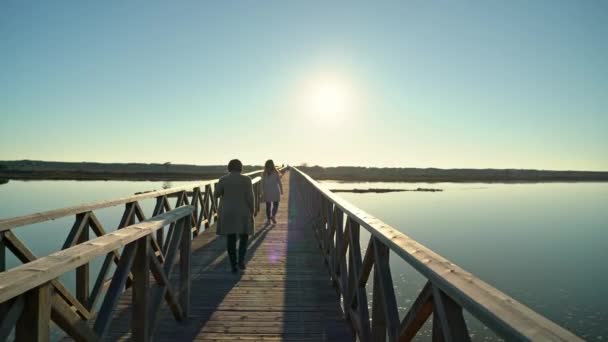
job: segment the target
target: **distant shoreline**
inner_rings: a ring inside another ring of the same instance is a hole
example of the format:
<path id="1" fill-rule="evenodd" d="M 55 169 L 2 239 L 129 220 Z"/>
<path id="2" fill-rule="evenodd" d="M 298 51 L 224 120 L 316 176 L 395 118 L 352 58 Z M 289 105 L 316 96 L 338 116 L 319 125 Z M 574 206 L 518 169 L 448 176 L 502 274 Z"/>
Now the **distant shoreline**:
<path id="1" fill-rule="evenodd" d="M 433 183 L 451 182 L 464 183 L 527 183 L 550 182 L 608 182 L 608 172 L 588 171 L 563 171 L 520 169 L 449 169 L 427 168 L 384 168 L 350 167 L 297 167 L 301 170 L 317 180 L 330 180 L 340 182 L 372 182 Z"/>
<path id="2" fill-rule="evenodd" d="M 83 162 L 79 163 L 69 162 L 56 162 L 23 160 L 21 161 L 0 161 L 0 179 L 19 180 L 111 180 L 138 181 L 191 181 L 218 178 L 227 173 L 225 165 L 209 165 L 203 166 L 179 164 L 110 163 L 95 163 Z M 245 166 L 243 171 L 248 172 L 260 169 L 262 166 Z"/>
<path id="3" fill-rule="evenodd" d="M 188 174 L 145 173 L 112 173 L 108 172 L 102 173 L 97 172 L 75 171 L 71 172 L 67 171 L 56 172 L 52 171 L 13 172 L 12 172 L 0 171 L 0 180 L 4 179 L 9 180 L 57 180 L 108 181 L 112 180 L 125 181 L 190 181 L 214 179 L 219 178 L 226 173 Z"/>
<path id="4" fill-rule="evenodd" d="M 459 169 L 345 167 L 298 166 L 298 168 L 317 180 L 329 180 L 341 182 L 402 182 L 407 183 L 420 182 L 429 183 L 452 182 L 475 183 L 518 183 L 541 182 L 608 182 L 608 172 L 592 171 L 562 171 L 519 169 Z M 226 173 L 226 165 L 208 165 L 204 166 L 180 164 L 106 163 L 77 163 L 22 160 L 20 161 L 0 161 L 0 180 L 113 180 L 136 181 L 192 181 L 218 178 Z M 244 173 L 261 169 L 261 166 L 250 165 L 244 167 Z"/>

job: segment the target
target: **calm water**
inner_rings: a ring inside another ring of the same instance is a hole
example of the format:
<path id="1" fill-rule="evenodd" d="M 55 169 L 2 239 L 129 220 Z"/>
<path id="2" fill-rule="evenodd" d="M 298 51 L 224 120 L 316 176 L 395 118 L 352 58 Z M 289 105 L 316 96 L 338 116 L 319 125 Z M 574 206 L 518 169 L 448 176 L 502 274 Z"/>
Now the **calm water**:
<path id="1" fill-rule="evenodd" d="M 389 224 L 554 321 L 589 340 L 608 340 L 608 215 L 608 183 L 477 184 L 445 183 L 432 184 L 416 183 L 350 183 L 322 182 L 329 189 L 347 188 L 440 188 L 444 192 L 408 192 L 373 194 L 339 193 L 342 197 Z M 424 279 L 392 254 L 393 277 L 398 293 L 402 315 L 424 284 Z M 478 325 L 473 325 L 472 330 L 478 340 L 493 339 L 491 334 Z M 431 334 L 427 325 L 425 334 Z"/>
<path id="2" fill-rule="evenodd" d="M 491 284 L 551 319 L 590 341 L 608 340 L 608 268 L 605 264 L 608 258 L 608 183 L 482 184 L 441 183 L 437 184 L 411 183 L 349 183 L 323 182 L 327 188 L 439 188 L 445 191 L 436 193 L 410 192 L 375 194 L 339 193 L 342 197 L 381 219 Z M 0 186 L 0 219 L 82 203 L 131 195 L 135 192 L 180 185 L 191 182 L 171 182 L 81 181 L 12 181 Z M 20 228 L 14 231 L 37 255 L 45 255 L 60 249 L 74 219 L 66 218 Z M 397 290 L 400 313 L 403 315 L 423 285 L 425 280 L 392 254 L 391 260 L 394 280 Z M 120 219 L 122 208 L 110 208 L 95 212 L 107 231 L 114 230 Z M 471 330 L 475 340 L 495 339 L 491 333 L 472 320 Z M 153 210 L 154 199 L 140 203 L 147 215 Z M 74 274 L 67 274 L 61 280 L 71 288 L 74 281 Z M 430 335 L 430 324 L 421 332 L 421 341 Z M 20 264 L 8 253 L 8 267 Z"/>

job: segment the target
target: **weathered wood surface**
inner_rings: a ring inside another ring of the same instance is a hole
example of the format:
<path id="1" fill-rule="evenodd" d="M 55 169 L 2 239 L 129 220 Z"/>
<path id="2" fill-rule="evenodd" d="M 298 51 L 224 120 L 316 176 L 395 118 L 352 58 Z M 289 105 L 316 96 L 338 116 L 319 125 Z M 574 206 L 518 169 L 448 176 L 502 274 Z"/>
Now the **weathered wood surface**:
<path id="1" fill-rule="evenodd" d="M 285 194 L 281 200 L 276 225 L 265 225 L 264 204 L 256 220 L 256 233 L 250 239 L 247 260 L 247 269 L 237 274 L 230 273 L 226 250 L 226 237 L 216 235 L 213 226 L 192 241 L 189 319 L 178 323 L 168 307 L 164 306 L 161 310 L 152 335 L 155 341 L 274 340 L 331 341 L 350 341 L 354 339 L 349 327 L 342 314 L 337 293 L 333 288 L 309 222 L 301 222 L 297 206 L 290 198 L 289 173 L 282 176 Z M 127 340 L 131 338 L 131 290 L 122 296 L 106 336 L 107 340 Z M 175 289 L 181 292 L 178 272 L 169 279 Z M 157 285 L 153 282 L 152 289 Z"/>

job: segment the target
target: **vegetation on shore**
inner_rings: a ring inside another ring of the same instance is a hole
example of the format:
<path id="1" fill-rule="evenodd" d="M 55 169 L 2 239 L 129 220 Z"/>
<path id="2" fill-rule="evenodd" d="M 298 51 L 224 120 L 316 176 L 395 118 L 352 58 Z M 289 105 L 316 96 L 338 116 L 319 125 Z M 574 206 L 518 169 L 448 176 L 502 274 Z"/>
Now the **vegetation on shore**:
<path id="1" fill-rule="evenodd" d="M 309 166 L 298 166 L 298 168 L 315 179 L 326 180 L 368 182 L 541 182 L 564 181 L 608 181 L 608 172 L 582 171 L 559 171 L 524 169 L 449 169 L 427 168 L 387 168 L 365 167 L 331 167 Z"/>

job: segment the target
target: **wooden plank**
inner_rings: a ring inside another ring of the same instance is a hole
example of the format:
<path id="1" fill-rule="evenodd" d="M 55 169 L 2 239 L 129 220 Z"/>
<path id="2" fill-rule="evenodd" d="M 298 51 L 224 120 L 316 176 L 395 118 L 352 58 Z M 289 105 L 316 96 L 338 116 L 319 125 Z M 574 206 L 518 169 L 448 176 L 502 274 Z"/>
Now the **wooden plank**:
<path id="1" fill-rule="evenodd" d="M 107 235 L 107 234 L 100 221 L 99 221 L 94 213 L 91 213 L 89 220 L 91 230 L 99 237 L 101 237 Z M 120 257 L 120 256 L 117 249 L 111 252 L 114 256 L 113 260 L 115 264 L 118 264 Z M 129 274 L 126 285 L 129 288 L 132 282 L 132 274 Z"/>
<path id="2" fill-rule="evenodd" d="M 177 197 L 176 202 L 174 207 L 177 208 L 182 205 L 183 205 L 186 198 L 186 191 L 184 190 L 179 192 Z"/>
<path id="3" fill-rule="evenodd" d="M 90 276 L 89 278 L 89 264 L 88 262 L 76 268 L 76 299 L 82 303 L 86 303 L 88 302 L 90 286 L 89 283 Z M 87 215 L 87 223 L 80 232 L 77 239 L 79 245 L 89 240 L 88 215 Z"/>
<path id="4" fill-rule="evenodd" d="M 10 334 L 23 311 L 24 305 L 24 301 L 23 296 L 19 296 L 13 300 L 1 304 L 7 307 L 2 313 L 0 323 L 0 341 L 7 341 Z"/>
<path id="5" fill-rule="evenodd" d="M 207 213 L 208 209 L 208 196 L 207 187 L 205 187 L 204 196 L 202 191 L 201 190 L 198 194 L 198 200 L 201 204 L 201 209 L 198 215 L 198 222 L 202 225 L 198 228 L 206 229 L 209 228 L 209 224 L 208 226 L 209 220 L 206 218 L 208 217 Z"/>
<path id="6" fill-rule="evenodd" d="M 87 303 L 87 307 L 90 311 L 94 308 L 103 288 L 108 272 L 109 274 L 110 267 L 114 259 L 114 253 L 108 253 L 105 257 L 101 267 L 95 283 L 92 290 Z"/>
<path id="7" fill-rule="evenodd" d="M 137 203 L 135 202 L 130 202 L 125 204 L 125 209 L 117 229 L 121 229 L 122 228 L 130 225 L 135 222 L 134 220 L 135 208 L 134 203 Z"/>
<path id="8" fill-rule="evenodd" d="M 132 288 L 133 300 L 133 305 L 131 325 L 133 339 L 136 341 L 149 341 L 149 304 L 150 282 L 150 236 L 146 235 L 135 242 L 136 246 L 136 250 L 132 270 L 134 280 Z"/>
<path id="9" fill-rule="evenodd" d="M 71 337 L 77 341 L 96 341 L 100 339 L 98 337 L 88 325 L 86 320 L 84 320 L 72 310 L 70 306 L 59 296 L 55 294 L 51 299 L 52 306 L 51 317 L 52 321 Z"/>
<path id="10" fill-rule="evenodd" d="M 428 318 L 433 313 L 432 290 L 432 284 L 428 281 L 406 314 L 400 325 L 399 340 L 402 342 L 410 341 L 414 338 L 416 334 L 424 324 Z"/>
<path id="11" fill-rule="evenodd" d="M 350 220 L 350 264 L 350 273 L 352 286 L 348 288 L 353 291 L 348 295 L 351 299 L 349 303 L 349 307 L 354 312 L 356 327 L 359 337 L 363 341 L 371 341 L 371 330 L 369 322 L 369 311 L 367 303 L 367 297 L 365 283 L 363 285 L 359 282 L 362 265 L 360 245 L 360 234 L 359 223 Z"/>
<path id="12" fill-rule="evenodd" d="M 66 249 L 72 246 L 77 243 L 82 231 L 88 227 L 88 223 L 90 212 L 81 213 L 76 215 L 76 219 L 74 224 L 72 228 L 68 234 L 68 236 L 61 249 Z"/>
<path id="13" fill-rule="evenodd" d="M 177 221 L 176 229 L 174 229 L 166 244 L 167 252 L 165 262 L 163 266 L 163 273 L 168 277 L 170 276 L 175 263 L 180 242 L 184 234 L 177 234 L 175 233 L 184 230 L 184 220 Z M 156 322 L 159 316 L 159 309 L 168 287 L 164 286 L 162 287 L 153 289 L 150 307 L 151 317 L 151 329 L 152 333 L 156 327 Z M 183 318 L 183 312 L 180 306 L 179 311 L 180 316 Z"/>
<path id="14" fill-rule="evenodd" d="M 6 269 L 6 246 L 4 240 L 4 233 L 2 232 L 0 232 L 0 272 L 4 272 Z"/>
<path id="15" fill-rule="evenodd" d="M 374 282 L 374 291 L 377 285 L 380 287 L 381 298 L 389 341 L 397 341 L 399 334 L 399 318 L 391 272 L 389 262 L 389 251 L 387 247 L 379 241 L 375 239 L 374 243 L 375 261 L 375 268 L 374 272 L 377 273 L 377 278 L 379 283 Z"/>
<path id="16" fill-rule="evenodd" d="M 361 267 L 361 269 L 358 280 L 359 286 L 364 286 L 367 282 L 375 260 L 374 244 L 374 240 L 372 237 L 369 241 Z"/>
<path id="17" fill-rule="evenodd" d="M 349 291 L 347 260 L 346 254 L 348 249 L 349 243 L 348 235 L 350 234 L 350 227 L 348 220 L 345 227 L 343 232 L 341 228 L 340 237 L 340 248 L 337 256 L 339 264 L 339 280 L 341 288 L 341 293 L 343 297 L 347 296 Z"/>
<path id="18" fill-rule="evenodd" d="M 201 193 L 200 187 L 197 187 L 193 189 L 192 200 L 192 205 L 194 208 L 193 215 L 193 219 L 194 227 L 196 228 L 195 235 L 195 236 L 199 234 L 201 227 L 201 222 L 199 216 L 199 204 L 203 203 L 199 201 L 200 197 L 200 191 Z"/>
<path id="19" fill-rule="evenodd" d="M 52 285 L 47 282 L 31 289 L 23 294 L 24 300 L 24 304 L 22 313 L 17 321 L 15 328 L 15 339 L 18 341 L 29 342 L 27 341 L 45 342 L 50 340 L 51 304 Z"/>
<path id="20" fill-rule="evenodd" d="M 432 285 L 433 293 L 433 297 L 434 309 L 437 314 L 433 319 L 437 319 L 440 324 L 443 340 L 447 342 L 458 341 L 470 341 L 470 339 L 466 323 L 464 319 L 461 307 L 436 287 Z"/>
<path id="21" fill-rule="evenodd" d="M 189 216 L 182 219 L 183 221 L 182 235 L 180 245 L 180 284 L 179 297 L 180 305 L 184 318 L 188 319 L 190 308 L 190 293 L 191 281 L 190 277 L 191 263 L 191 237 L 190 228 L 192 225 L 191 217 Z"/>
<path id="22" fill-rule="evenodd" d="M 163 263 L 165 260 L 165 256 L 163 253 L 162 249 L 159 244 L 158 244 L 156 239 L 152 238 L 150 241 L 153 255 L 157 258 L 159 262 Z"/>
<path id="23" fill-rule="evenodd" d="M 374 271 L 372 302 L 371 336 L 373 341 L 386 341 L 387 325 L 387 320 L 385 315 L 384 304 L 382 296 L 379 276 L 379 272 Z"/>
<path id="24" fill-rule="evenodd" d="M 508 340 L 545 340 L 568 341 L 582 341 L 579 337 L 544 317 L 488 284 L 394 228 L 353 205 L 321 186 L 314 180 L 294 167 L 290 168 L 316 189 L 328 201 L 334 204 L 353 220 L 357 222 L 425 277 L 438 287 L 453 300 L 485 324 L 499 335 Z"/>
<path id="25" fill-rule="evenodd" d="M 169 280 L 157 258 L 152 255 L 150 257 L 151 259 L 150 268 L 153 275 L 156 281 L 160 287 L 163 287 L 163 292 L 167 292 L 164 295 L 165 299 L 173 314 L 175 319 L 179 321 L 184 319 L 182 311 L 179 305 L 178 298 L 177 294 L 173 291 L 171 282 Z M 151 304 L 150 309 L 151 315 L 155 316 L 156 314 L 157 307 Z M 151 332 L 153 332 L 154 326 L 155 318 L 151 318 Z M 151 301 L 153 303 L 156 301 L 152 298 Z M 162 292 L 159 296 L 163 296 Z"/>
<path id="26" fill-rule="evenodd" d="M 442 331 L 441 324 L 438 318 L 438 314 L 436 309 L 433 311 L 432 332 L 432 341 L 435 342 L 444 342 L 444 337 Z"/>
<path id="27" fill-rule="evenodd" d="M 134 212 L 136 217 L 139 221 L 140 222 L 145 221 L 146 219 L 145 213 L 143 211 L 139 203 L 140 202 L 134 202 L 133 207 L 134 205 Z"/>
<path id="28" fill-rule="evenodd" d="M 137 245 L 136 242 L 132 242 L 125 246 L 125 247 L 117 268 L 112 279 L 110 286 L 105 296 L 94 325 L 94 331 L 98 336 L 103 337 L 108 329 L 110 323 L 119 298 L 122 292 L 134 259 L 136 249 Z"/>
<path id="29" fill-rule="evenodd" d="M 156 202 L 155 207 L 153 210 L 152 217 L 156 216 L 162 213 L 164 208 L 164 204 L 166 200 L 166 196 L 161 196 L 156 198 Z M 156 241 L 161 250 L 164 242 L 164 229 L 162 228 L 156 232 Z"/>
<path id="30" fill-rule="evenodd" d="M 185 221 L 181 220 L 176 222 L 176 226 L 171 235 L 166 245 L 167 249 L 165 260 L 164 267 L 165 274 L 170 275 L 175 263 L 176 258 L 178 254 L 178 249 L 180 245 L 181 239 L 183 238 L 183 234 L 182 230 L 186 229 L 185 226 Z"/>

